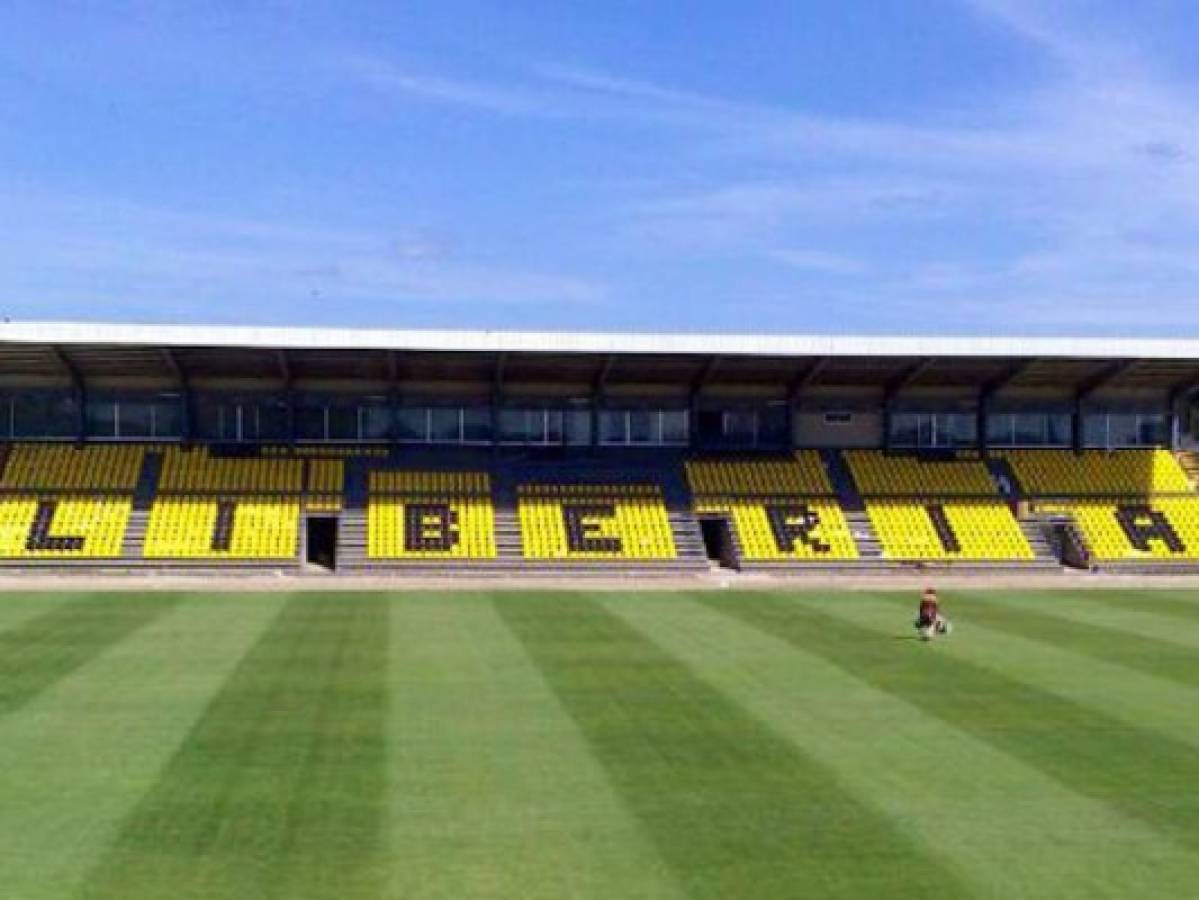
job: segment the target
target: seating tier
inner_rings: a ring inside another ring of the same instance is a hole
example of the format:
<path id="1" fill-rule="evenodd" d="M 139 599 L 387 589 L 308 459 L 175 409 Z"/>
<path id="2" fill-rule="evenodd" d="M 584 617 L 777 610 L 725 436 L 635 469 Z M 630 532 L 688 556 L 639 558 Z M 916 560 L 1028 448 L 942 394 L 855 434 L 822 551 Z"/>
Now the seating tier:
<path id="1" fill-rule="evenodd" d="M 584 485 L 528 484 L 518 486 L 518 510 L 524 558 L 538 560 L 605 560 L 618 561 L 672 560 L 678 557 L 675 542 L 661 488 L 657 485 L 640 484 Z"/>

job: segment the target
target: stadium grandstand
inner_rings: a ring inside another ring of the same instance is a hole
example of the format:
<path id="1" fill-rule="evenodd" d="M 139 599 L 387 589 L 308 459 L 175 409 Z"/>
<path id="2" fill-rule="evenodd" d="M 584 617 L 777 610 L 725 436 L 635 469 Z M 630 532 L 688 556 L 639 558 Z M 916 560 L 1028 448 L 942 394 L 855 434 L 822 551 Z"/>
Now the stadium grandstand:
<path id="1" fill-rule="evenodd" d="M 996 569 L 1199 570 L 1199 458 L 1192 453 L 1195 396 L 1199 395 L 1199 341 L 1029 340 L 376 331 L 6 323 L 0 331 L 0 564 L 10 568 L 157 570 L 265 569 L 295 572 L 700 575 L 716 569 L 787 573 L 942 567 Z"/>

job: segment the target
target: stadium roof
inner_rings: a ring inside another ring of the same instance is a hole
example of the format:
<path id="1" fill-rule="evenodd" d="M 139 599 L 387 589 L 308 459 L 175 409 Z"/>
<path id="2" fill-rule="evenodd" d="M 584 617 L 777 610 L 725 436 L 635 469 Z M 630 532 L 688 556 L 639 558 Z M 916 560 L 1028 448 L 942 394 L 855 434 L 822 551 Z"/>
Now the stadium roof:
<path id="1" fill-rule="evenodd" d="M 501 369 L 507 381 L 569 380 L 590 383 L 630 381 L 696 385 L 720 384 L 877 386 L 1050 387 L 1092 392 L 1100 388 L 1121 387 L 1182 391 L 1199 385 L 1199 339 L 1014 338 L 970 337 L 670 334 L 284 328 L 209 326 L 0 322 L 0 375 L 65 375 L 74 379 L 152 377 L 182 381 L 220 377 L 304 379 L 440 379 L 493 380 Z"/>
<path id="2" fill-rule="evenodd" d="M 363 329 L 9 322 L 0 324 L 0 344 L 90 345 L 290 349 L 321 349 L 468 352 L 520 352 L 798 356 L 908 356 L 1020 358 L 1039 357 L 1109 359 L 1119 358 L 1199 360 L 1199 339 L 1022 338 L 974 337 L 618 333 Z"/>

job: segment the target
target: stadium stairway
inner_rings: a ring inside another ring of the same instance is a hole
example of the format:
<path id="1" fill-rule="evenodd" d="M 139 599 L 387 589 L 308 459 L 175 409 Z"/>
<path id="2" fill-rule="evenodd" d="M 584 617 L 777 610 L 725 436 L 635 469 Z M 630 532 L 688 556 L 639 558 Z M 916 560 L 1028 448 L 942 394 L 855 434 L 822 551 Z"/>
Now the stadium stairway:
<path id="1" fill-rule="evenodd" d="M 895 563 L 884 560 L 882 544 L 866 511 L 865 505 L 853 474 L 841 453 L 835 450 L 824 450 L 821 455 L 839 503 L 843 509 L 861 559 L 858 565 L 881 566 L 894 566 Z"/>
<path id="2" fill-rule="evenodd" d="M 1017 521 L 1035 557 L 1034 562 L 1045 568 L 1052 567 L 1061 568 L 1061 558 L 1052 543 L 1046 532 L 1046 525 L 1036 517 L 1017 515 Z"/>
<path id="3" fill-rule="evenodd" d="M 842 508 L 847 514 L 854 511 L 864 511 L 865 507 L 862 497 L 852 473 L 844 458 L 838 450 L 823 450 L 820 455 L 827 471 L 838 501 Z"/>
<path id="4" fill-rule="evenodd" d="M 1034 554 L 1034 562 L 1043 568 L 1056 567 L 1060 568 L 1062 564 L 1062 555 L 1048 535 L 1049 525 L 1040 518 L 1021 509 L 1022 488 L 1019 478 L 1008 460 L 995 457 L 985 457 L 984 460 L 990 475 L 1000 493 L 1011 505 L 1021 530 Z"/>
<path id="5" fill-rule="evenodd" d="M 124 561 L 136 562 L 141 561 L 150 512 L 157 489 L 162 467 L 162 455 L 158 452 L 147 452 L 144 456 L 133 498 L 133 506 L 122 543 L 122 557 Z"/>

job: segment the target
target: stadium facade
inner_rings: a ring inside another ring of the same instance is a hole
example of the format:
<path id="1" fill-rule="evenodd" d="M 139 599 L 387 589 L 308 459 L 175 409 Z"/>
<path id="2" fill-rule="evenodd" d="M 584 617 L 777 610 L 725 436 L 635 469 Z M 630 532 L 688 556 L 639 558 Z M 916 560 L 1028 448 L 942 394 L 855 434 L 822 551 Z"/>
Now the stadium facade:
<path id="1" fill-rule="evenodd" d="M 715 559 L 730 567 L 804 571 L 820 566 L 967 564 L 1184 566 L 1199 560 L 1199 523 L 1188 452 L 1199 379 L 1199 340 L 1141 340 L 598 334 L 347 330 L 9 323 L 0 325 L 0 436 L 6 443 L 0 560 L 10 565 L 268 565 L 301 568 L 305 560 L 340 569 L 603 571 L 702 571 Z M 257 544 L 241 534 L 275 535 Z"/>

